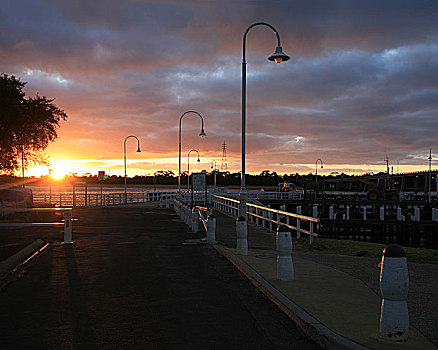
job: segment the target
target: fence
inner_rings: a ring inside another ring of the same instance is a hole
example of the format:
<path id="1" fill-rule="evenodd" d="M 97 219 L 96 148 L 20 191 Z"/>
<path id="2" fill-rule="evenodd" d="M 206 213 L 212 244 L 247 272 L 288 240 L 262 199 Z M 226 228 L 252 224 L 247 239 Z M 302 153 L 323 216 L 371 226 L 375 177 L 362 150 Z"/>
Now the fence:
<path id="1" fill-rule="evenodd" d="M 301 238 L 301 233 L 309 235 L 311 244 L 313 242 L 313 238 L 318 236 L 315 232 L 315 222 L 317 226 L 320 221 L 318 218 L 305 216 L 297 213 L 297 214 L 258 205 L 257 204 L 247 203 L 247 210 L 248 220 L 259 226 L 266 228 L 271 232 L 276 231 L 279 225 L 284 225 L 297 232 L 297 238 Z M 216 209 L 226 214 L 236 217 L 238 216 L 239 206 L 240 201 L 236 199 L 215 195 L 213 197 L 213 204 Z"/>
<path id="2" fill-rule="evenodd" d="M 125 204 L 125 193 L 89 193 L 85 194 L 75 193 L 63 193 L 58 196 L 52 196 L 45 194 L 34 194 L 34 203 L 48 203 L 55 206 L 60 207 L 95 206 L 105 206 Z M 133 203 L 142 203 L 154 201 L 158 201 L 163 198 L 172 198 L 177 194 L 174 192 L 141 192 L 139 193 L 127 193 L 126 199 L 126 203 L 130 204 Z"/>
<path id="3" fill-rule="evenodd" d="M 6 215 L 10 213 L 32 213 L 55 212 L 62 212 L 64 216 L 63 222 L 30 223 L 4 222 L 0 222 L 0 227 L 33 227 L 60 226 L 64 226 L 64 243 L 72 243 L 72 208 L 1 208 L 1 216 Z"/>

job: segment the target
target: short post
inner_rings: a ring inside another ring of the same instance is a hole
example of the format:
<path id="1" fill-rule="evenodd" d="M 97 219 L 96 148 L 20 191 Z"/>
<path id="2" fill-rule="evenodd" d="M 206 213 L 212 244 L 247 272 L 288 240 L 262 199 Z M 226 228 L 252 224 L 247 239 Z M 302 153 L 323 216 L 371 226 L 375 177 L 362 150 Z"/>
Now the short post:
<path id="1" fill-rule="evenodd" d="M 277 256 L 277 279 L 285 281 L 289 281 L 294 280 L 294 271 L 292 259 L 291 255 L 292 253 L 292 244 L 291 233 L 288 227 L 284 225 L 280 224 L 277 230 L 276 242 Z"/>
<path id="2" fill-rule="evenodd" d="M 236 221 L 236 225 L 237 245 L 237 254 L 244 255 L 248 255 L 247 231 L 247 222 L 244 216 L 239 216 Z"/>
<path id="3" fill-rule="evenodd" d="M 346 209 L 345 218 L 347 221 L 350 220 L 350 206 L 348 205 L 347 204 Z"/>
<path id="4" fill-rule="evenodd" d="M 297 238 L 298 240 L 301 236 L 300 220 L 301 219 L 297 218 L 297 226 L 296 224 L 297 230 Z M 297 206 L 296 209 L 296 214 L 301 215 L 302 206 L 301 208 L 301 206 Z"/>
<path id="5" fill-rule="evenodd" d="M 216 219 L 213 214 L 211 214 L 208 216 L 207 223 L 207 242 L 210 244 L 215 244 L 216 242 L 215 237 L 216 223 Z"/>
<path id="6" fill-rule="evenodd" d="M 385 215 L 385 207 L 383 206 L 381 206 L 379 210 L 379 217 L 381 221 L 384 221 Z"/>
<path id="7" fill-rule="evenodd" d="M 363 212 L 363 220 L 366 221 L 367 219 L 367 210 L 366 206 L 362 206 Z"/>
<path id="8" fill-rule="evenodd" d="M 380 321 L 380 335 L 387 340 L 396 341 L 406 341 L 408 337 L 409 321 L 409 317 L 407 303 L 407 299 L 409 284 L 406 256 L 403 249 L 400 245 L 394 244 L 386 247 L 383 252 L 383 256 L 380 265 L 380 286 L 382 298 Z"/>
<path id="9" fill-rule="evenodd" d="M 333 220 L 334 214 L 334 207 L 333 205 L 329 207 L 329 220 Z"/>
<path id="10" fill-rule="evenodd" d="M 72 244 L 72 214 L 71 210 L 68 210 L 64 211 L 64 244 Z"/>
<path id="11" fill-rule="evenodd" d="M 196 208 L 193 208 L 191 212 L 191 227 L 193 232 L 197 232 L 198 230 L 198 211 Z"/>
<path id="12" fill-rule="evenodd" d="M 417 206 L 415 206 L 414 209 L 414 219 L 415 217 L 414 221 L 419 222 L 420 220 L 420 208 Z"/>

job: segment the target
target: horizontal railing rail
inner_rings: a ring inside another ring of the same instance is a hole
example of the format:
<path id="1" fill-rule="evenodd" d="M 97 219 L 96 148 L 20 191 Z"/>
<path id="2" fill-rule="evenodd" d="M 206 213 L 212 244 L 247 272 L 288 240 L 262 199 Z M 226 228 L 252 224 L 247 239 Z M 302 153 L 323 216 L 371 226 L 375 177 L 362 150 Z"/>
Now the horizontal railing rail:
<path id="1" fill-rule="evenodd" d="M 72 243 L 72 208 L 62 208 L 59 207 L 55 208 L 1 208 L 1 215 L 4 216 L 13 213 L 40 213 L 59 212 L 63 213 L 64 217 L 63 222 L 6 222 L 4 221 L 0 222 L 0 227 L 35 227 L 60 226 L 64 226 L 64 243 L 67 244 Z"/>
<path id="2" fill-rule="evenodd" d="M 315 224 L 319 223 L 320 219 L 316 217 L 310 217 L 296 213 L 292 213 L 281 210 L 271 208 L 250 203 L 247 203 L 247 214 L 249 220 L 259 226 L 265 227 L 266 224 L 269 231 L 274 231 L 273 225 L 284 225 L 297 232 L 298 239 L 302 233 L 308 235 L 310 238 L 310 243 L 313 243 L 313 237 L 319 236 L 315 232 Z M 238 215 L 240 200 L 222 196 L 214 195 L 213 198 L 213 204 L 216 209 L 230 215 L 237 217 Z M 308 229 L 301 227 L 303 223 L 308 226 Z M 295 220 L 295 225 L 291 220 Z"/>

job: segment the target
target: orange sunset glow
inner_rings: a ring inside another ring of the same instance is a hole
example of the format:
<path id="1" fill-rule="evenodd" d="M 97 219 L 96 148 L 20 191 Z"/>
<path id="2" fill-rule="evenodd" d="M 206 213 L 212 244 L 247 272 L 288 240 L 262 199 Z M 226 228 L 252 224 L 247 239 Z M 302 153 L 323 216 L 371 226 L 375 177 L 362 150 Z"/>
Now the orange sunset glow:
<path id="1" fill-rule="evenodd" d="M 241 171 L 241 84 L 242 34 L 248 24 L 261 17 L 275 24 L 281 36 L 283 50 L 292 58 L 279 64 L 267 60 L 275 49 L 275 36 L 267 28 L 253 28 L 247 40 L 247 172 L 257 174 L 266 169 L 282 174 L 314 172 L 317 158 L 325 162 L 321 174 L 339 173 L 358 174 L 386 171 L 385 155 L 390 155 L 390 168 L 394 172 L 427 170 L 430 147 L 435 160 L 438 100 L 437 61 L 429 59 L 438 55 L 437 25 L 430 11 L 419 6 L 408 11 L 382 5 L 378 19 L 372 5 L 326 8 L 307 11 L 288 2 L 279 2 L 275 7 L 260 3 L 227 4 L 205 3 L 179 5 L 171 2 L 150 6 L 146 3 L 131 5 L 110 0 L 105 7 L 118 6 L 124 15 L 116 18 L 102 12 L 98 3 L 87 4 L 87 11 L 72 10 L 66 1 L 56 4 L 37 1 L 27 7 L 7 1 L 3 13 L 23 13 L 19 24 L 4 16 L 1 26 L 4 35 L 0 41 L 0 72 L 14 75 L 26 82 L 25 93 L 30 96 L 38 94 L 52 98 L 70 117 L 60 123 L 57 140 L 45 150 L 51 164 L 30 166 L 24 173 L 29 176 L 46 176 L 52 168 L 54 178 L 69 174 L 95 174 L 102 170 L 111 175 L 124 175 L 123 142 L 128 135 L 136 135 L 140 141 L 142 152 L 137 154 L 134 138 L 127 141 L 127 173 L 129 177 L 152 174 L 159 170 L 178 171 L 178 119 L 185 111 L 195 110 L 204 117 L 206 138 L 199 137 L 199 117 L 187 115 L 182 124 L 182 170 L 187 170 L 187 152 L 192 149 L 200 150 L 201 162 L 190 164 L 193 171 L 210 170 L 212 162 L 222 166 L 222 143 L 226 142 L 227 169 L 232 172 Z"/>

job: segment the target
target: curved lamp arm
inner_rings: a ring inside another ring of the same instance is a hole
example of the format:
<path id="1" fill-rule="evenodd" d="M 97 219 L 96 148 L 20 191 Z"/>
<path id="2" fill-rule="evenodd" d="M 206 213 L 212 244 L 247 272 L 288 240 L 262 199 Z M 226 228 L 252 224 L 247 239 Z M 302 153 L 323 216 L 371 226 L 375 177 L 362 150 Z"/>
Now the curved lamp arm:
<path id="1" fill-rule="evenodd" d="M 199 116 L 201 120 L 201 130 L 199 136 L 203 137 L 207 135 L 206 134 L 204 130 L 204 121 L 202 115 L 197 112 L 193 110 L 190 110 L 185 112 L 180 116 L 179 121 L 179 153 L 178 158 L 179 162 L 178 181 L 178 188 L 179 198 L 181 195 L 181 179 L 180 181 L 181 173 L 181 139 L 182 121 L 183 117 L 189 113 L 193 113 Z"/>

